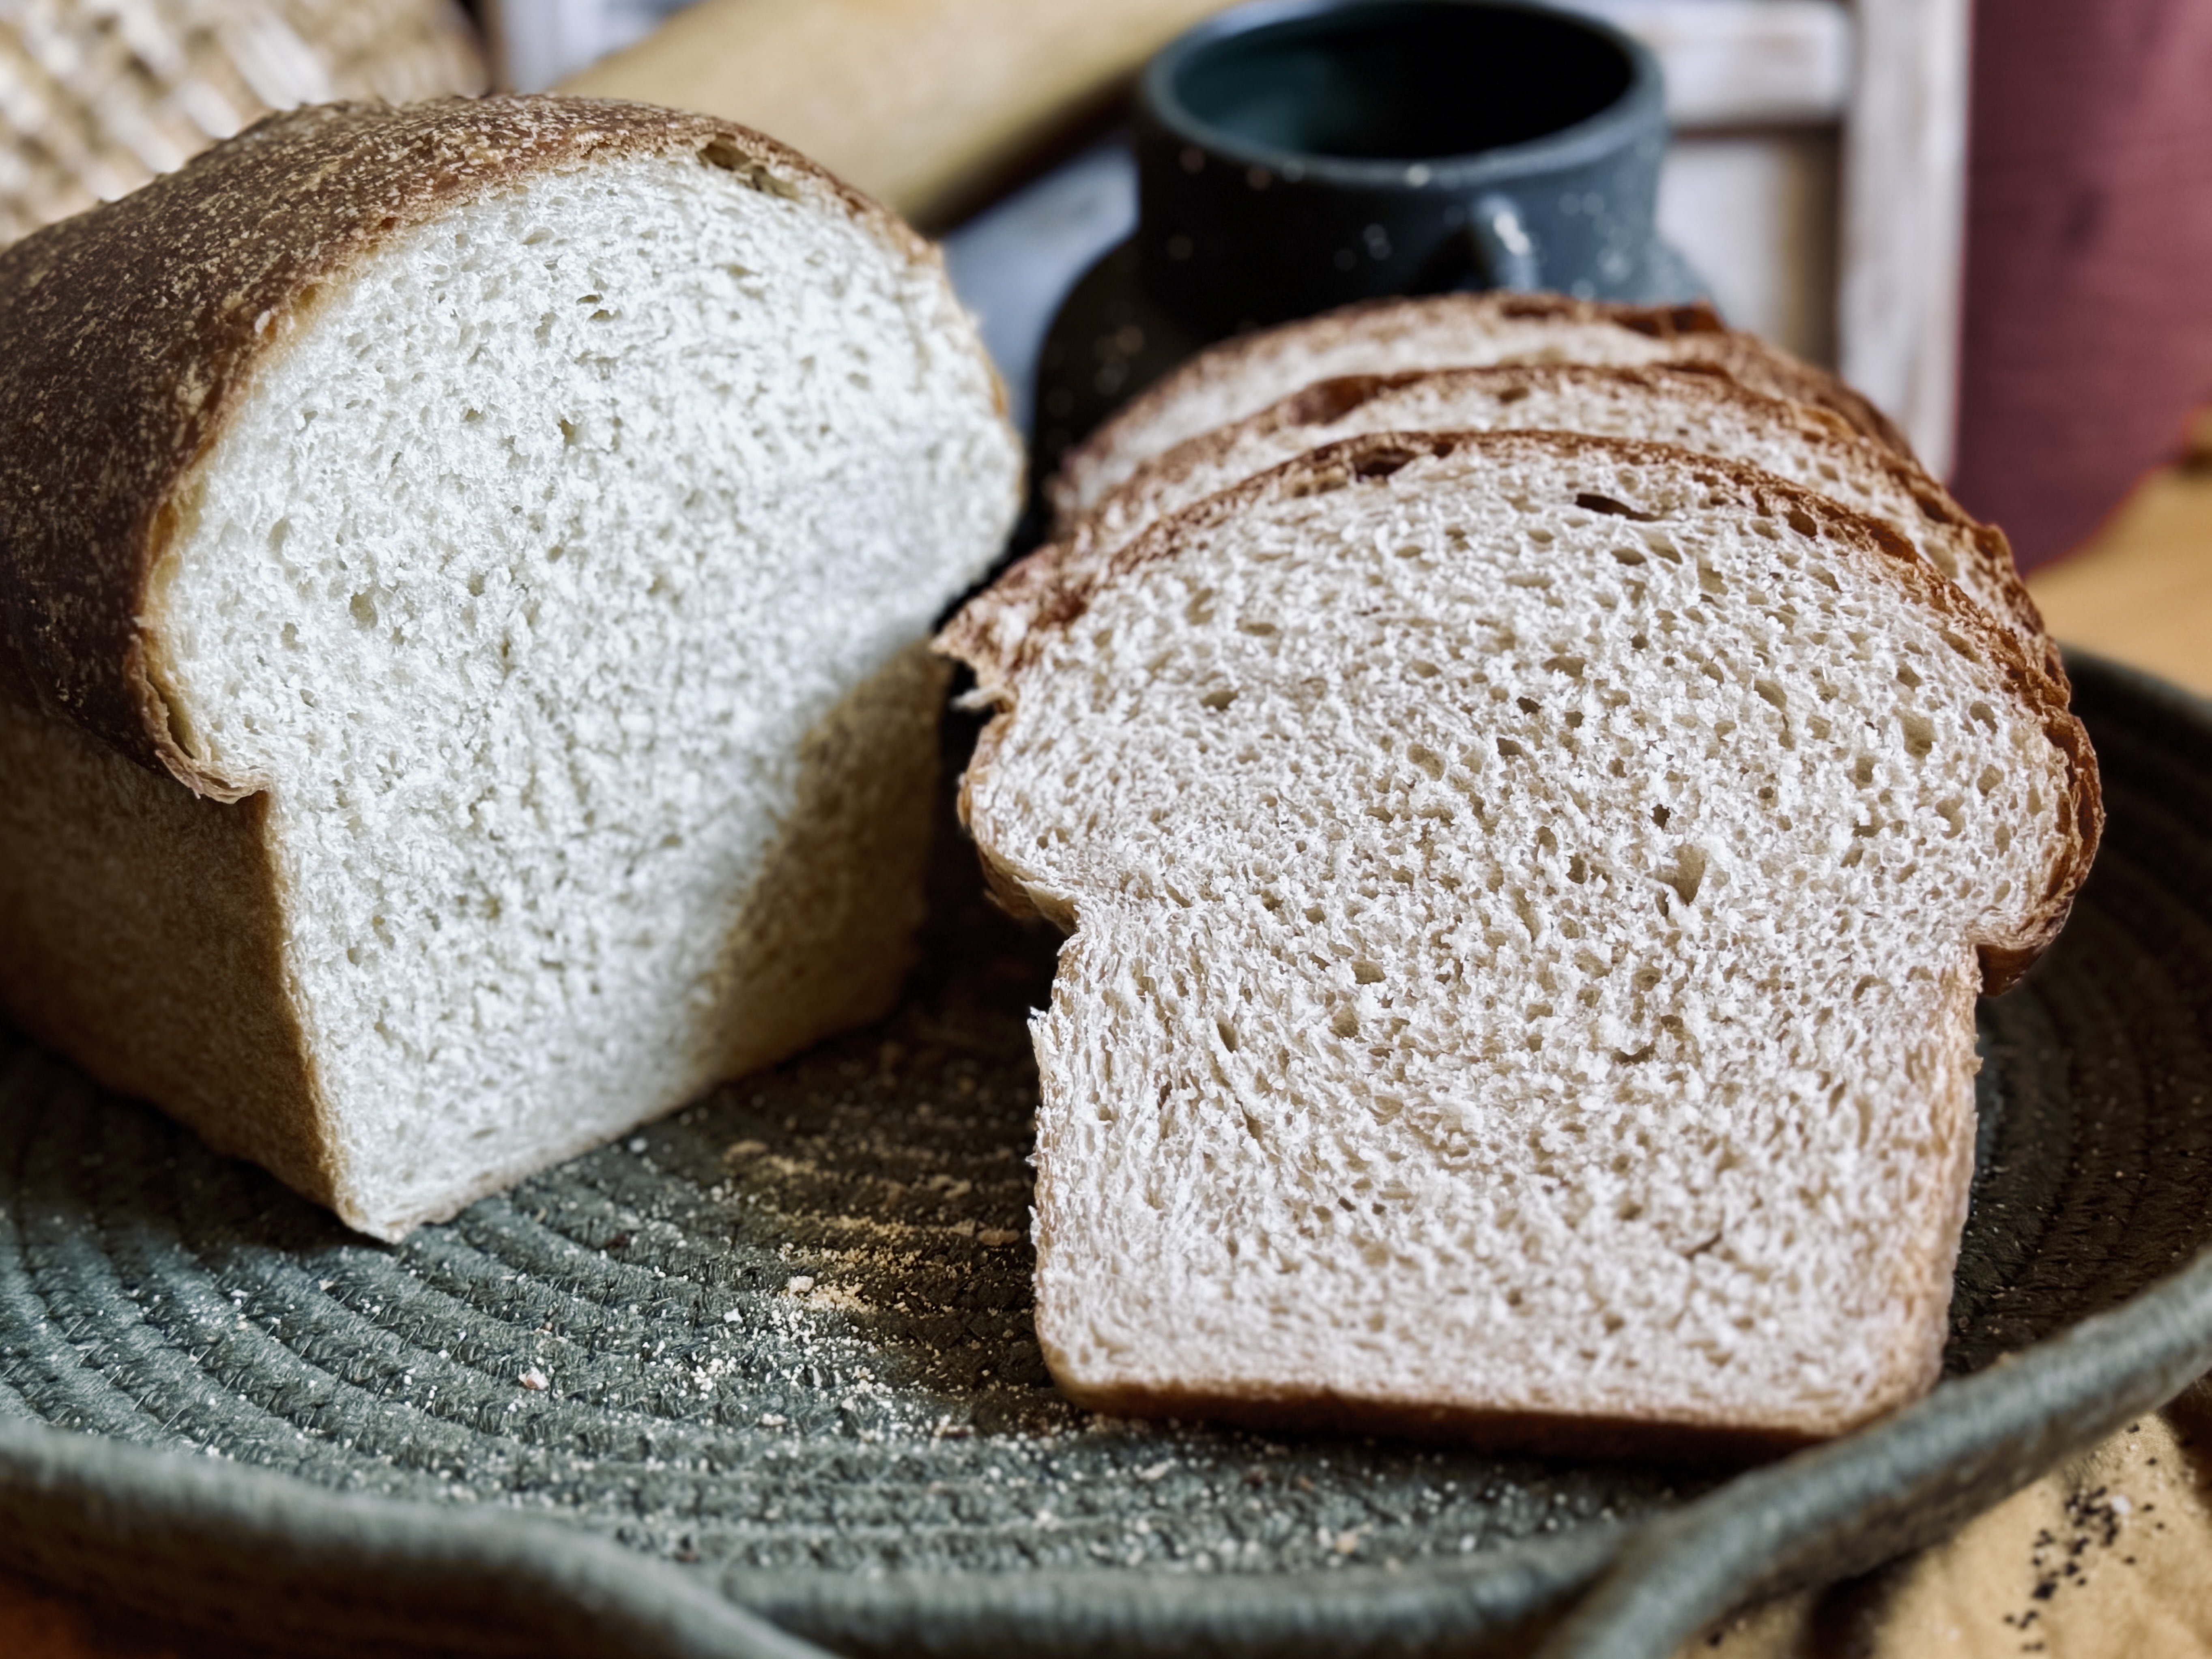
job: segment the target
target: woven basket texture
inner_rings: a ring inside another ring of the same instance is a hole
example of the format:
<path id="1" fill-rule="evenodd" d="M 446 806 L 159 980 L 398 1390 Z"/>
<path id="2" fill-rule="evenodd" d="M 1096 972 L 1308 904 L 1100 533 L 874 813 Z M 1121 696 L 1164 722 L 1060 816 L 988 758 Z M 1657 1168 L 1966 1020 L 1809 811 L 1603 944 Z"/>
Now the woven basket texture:
<path id="1" fill-rule="evenodd" d="M 473 33 L 450 0 L 0 0 L 0 246 L 55 221 L 124 194 L 276 110 L 337 99 L 375 98 L 397 102 L 483 90 L 486 74 Z"/>

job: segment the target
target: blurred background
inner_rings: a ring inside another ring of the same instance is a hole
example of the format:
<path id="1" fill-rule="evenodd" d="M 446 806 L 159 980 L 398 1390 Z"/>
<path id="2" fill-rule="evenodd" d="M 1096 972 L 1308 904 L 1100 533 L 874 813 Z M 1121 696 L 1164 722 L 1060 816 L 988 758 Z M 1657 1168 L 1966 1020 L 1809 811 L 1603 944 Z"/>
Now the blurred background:
<path id="1" fill-rule="evenodd" d="M 1725 317 L 1842 372 L 1896 417 L 1968 507 L 2008 528 L 2026 568 L 2048 562 L 2096 535 L 2140 477 L 2191 453 L 2191 422 L 2212 389 L 2212 4 L 2189 0 L 1567 0 L 1644 38 L 1665 66 L 1675 135 L 1662 190 L 1661 226 L 1703 275 Z M 567 88 L 702 109 L 750 123 L 811 154 L 939 236 L 1019 399 L 1045 320 L 1072 279 L 1133 221 L 1133 179 L 1115 125 L 1134 69 L 1218 0 L 0 0 L 0 242 L 131 188 L 271 109 L 322 99 Z"/>

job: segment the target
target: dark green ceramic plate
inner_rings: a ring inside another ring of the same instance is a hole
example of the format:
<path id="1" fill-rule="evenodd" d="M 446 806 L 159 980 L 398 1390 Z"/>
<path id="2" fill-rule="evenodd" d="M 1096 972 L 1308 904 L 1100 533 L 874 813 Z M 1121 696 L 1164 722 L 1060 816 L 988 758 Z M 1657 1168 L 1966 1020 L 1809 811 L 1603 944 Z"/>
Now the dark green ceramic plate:
<path id="1" fill-rule="evenodd" d="M 1653 1655 L 1751 1595 L 1849 1573 L 1936 1535 L 2212 1366 L 2212 717 L 2185 696 L 2109 665 L 2080 662 L 2076 700 L 2101 755 L 2112 823 L 2106 848 L 2064 939 L 2017 994 L 1984 1007 L 1981 1162 L 1955 1297 L 1950 1382 L 1891 1424 L 1751 1474 L 1565 1462 L 1096 1419 L 1059 1401 L 1030 1335 L 1027 1155 L 1035 1085 L 1024 1019 L 1048 985 L 1052 945 L 986 910 L 964 847 L 946 848 L 926 966 L 896 1016 L 389 1248 L 364 1242 L 275 1185 L 9 1034 L 0 1034 L 0 1559 L 70 1588 L 292 1650 L 632 1655 L 805 1653 L 784 1630 L 848 1652 L 1405 1653 L 1528 1646 L 1547 1625 L 1558 1652 Z"/>

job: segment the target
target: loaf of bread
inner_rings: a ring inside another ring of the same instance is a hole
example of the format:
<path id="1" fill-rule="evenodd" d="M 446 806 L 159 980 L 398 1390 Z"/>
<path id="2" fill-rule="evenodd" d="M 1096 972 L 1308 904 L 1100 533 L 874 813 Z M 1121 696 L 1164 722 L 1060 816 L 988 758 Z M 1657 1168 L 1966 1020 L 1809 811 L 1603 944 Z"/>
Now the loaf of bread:
<path id="1" fill-rule="evenodd" d="M 1553 362 L 1620 367 L 1665 364 L 1699 368 L 1759 392 L 1832 410 L 1854 427 L 1910 459 L 1911 446 L 1891 421 L 1861 395 L 1831 375 L 1753 335 L 1726 329 L 1707 306 L 1640 307 L 1579 301 L 1559 295 L 1490 292 L 1367 302 L 1234 339 L 1203 352 L 1139 395 L 1067 455 L 1049 490 L 1061 532 L 1146 461 L 1191 437 L 1246 417 L 1315 382 L 1333 378 L 1449 368 Z"/>
<path id="2" fill-rule="evenodd" d="M 1681 368 L 1622 369 L 1551 363 L 1343 377 L 1312 385 L 1255 414 L 1184 441 L 1139 467 L 1000 583 L 988 618 L 1001 631 L 1069 602 L 1060 590 L 1086 586 L 1120 548 L 1160 518 L 1316 447 L 1364 432 L 1555 429 L 1657 441 L 1753 465 L 1867 514 L 1893 530 L 2019 641 L 2062 684 L 2064 670 L 2001 531 L 1975 520 L 1917 463 L 1862 434 L 1826 408 L 1752 391 L 1731 379 Z"/>
<path id="3" fill-rule="evenodd" d="M 784 148 L 728 123 L 627 105 L 550 98 L 314 108 L 270 118 L 144 189 L 0 253 L 0 990 L 12 1018 L 111 1086 L 149 1098 L 370 1233 L 387 1239 L 888 1006 L 910 956 L 943 680 L 922 645 L 933 615 L 988 565 L 1016 511 L 1021 461 L 994 375 L 933 250 L 885 212 Z"/>
<path id="4" fill-rule="evenodd" d="M 1155 520 L 1056 608 L 1000 629 L 987 591 L 946 635 L 994 711 L 963 785 L 963 809 L 997 893 L 1070 929 L 1049 1012 L 1038 1018 L 1037 1330 L 1062 1389 L 1100 1410 L 1443 1433 L 1573 1452 L 1771 1449 L 1842 1431 L 1915 1396 L 1936 1378 L 1972 1161 L 1975 994 L 2005 988 L 2056 935 L 2093 854 L 2100 820 L 2094 756 L 2039 657 L 1879 521 L 1764 471 L 1661 445 L 1540 431 L 1360 435 L 1310 453 Z"/>

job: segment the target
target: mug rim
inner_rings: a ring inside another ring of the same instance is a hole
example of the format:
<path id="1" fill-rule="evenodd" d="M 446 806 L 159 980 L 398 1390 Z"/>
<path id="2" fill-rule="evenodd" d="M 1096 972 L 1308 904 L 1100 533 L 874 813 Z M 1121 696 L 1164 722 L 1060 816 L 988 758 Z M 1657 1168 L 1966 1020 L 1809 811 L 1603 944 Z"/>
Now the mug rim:
<path id="1" fill-rule="evenodd" d="M 1665 129 L 1663 77 L 1651 49 L 1608 21 L 1534 0 L 1254 0 L 1210 17 L 1187 31 L 1154 56 L 1139 77 L 1140 111 L 1163 131 L 1240 166 L 1264 167 L 1291 183 L 1310 181 L 1370 189 L 1476 188 L 1495 177 L 1516 178 L 1589 160 L 1616 145 L 1622 130 L 1650 123 Z M 1602 40 L 1620 52 L 1630 67 L 1629 82 L 1616 99 L 1590 116 L 1534 139 L 1470 152 L 1387 159 L 1344 157 L 1285 149 L 1244 137 L 1200 117 L 1176 94 L 1176 80 L 1194 58 L 1230 40 L 1308 18 L 1388 9 L 1531 14 Z"/>

